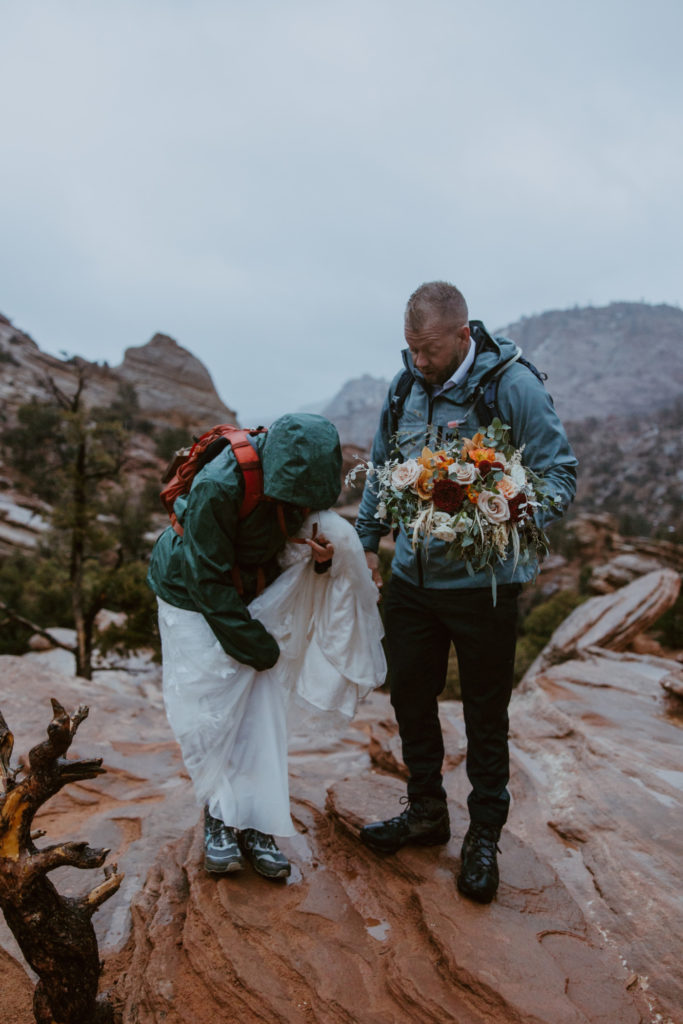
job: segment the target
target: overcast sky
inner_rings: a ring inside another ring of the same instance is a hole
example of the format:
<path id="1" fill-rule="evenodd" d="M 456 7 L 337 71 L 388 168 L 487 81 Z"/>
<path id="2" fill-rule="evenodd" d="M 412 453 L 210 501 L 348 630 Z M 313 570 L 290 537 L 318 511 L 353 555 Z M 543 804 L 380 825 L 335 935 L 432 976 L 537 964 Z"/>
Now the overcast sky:
<path id="1" fill-rule="evenodd" d="M 399 367 L 403 307 L 410 292 L 424 280 L 449 279 L 464 290 L 472 314 L 493 328 L 548 309 L 631 300 L 683 302 L 683 200 L 682 66 L 683 6 L 679 0 L 347 0 L 142 0 L 0 1 L 0 310 L 50 352 L 64 351 L 118 364 L 126 347 L 144 344 L 157 330 L 169 334 L 205 362 L 224 401 L 248 424 L 332 397 L 345 380 L 366 373 L 390 378 Z"/>

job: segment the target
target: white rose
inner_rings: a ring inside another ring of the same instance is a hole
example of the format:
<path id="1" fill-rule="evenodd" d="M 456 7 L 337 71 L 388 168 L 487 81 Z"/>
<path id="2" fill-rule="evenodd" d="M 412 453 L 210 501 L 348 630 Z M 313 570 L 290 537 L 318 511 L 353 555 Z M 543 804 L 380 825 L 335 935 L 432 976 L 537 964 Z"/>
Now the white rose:
<path id="1" fill-rule="evenodd" d="M 496 451 L 494 461 L 498 463 L 503 466 L 504 470 L 507 466 L 507 460 L 503 453 Z"/>
<path id="2" fill-rule="evenodd" d="M 431 535 L 436 539 L 448 542 L 454 541 L 456 537 L 456 531 L 453 527 L 451 517 L 446 512 L 435 512 L 432 518 L 432 522 Z"/>
<path id="3" fill-rule="evenodd" d="M 480 510 L 491 523 L 501 523 L 510 519 L 509 507 L 507 501 L 499 494 L 497 495 L 489 491 L 483 490 L 478 497 L 477 504 Z"/>
<path id="4" fill-rule="evenodd" d="M 511 465 L 508 471 L 509 475 L 520 490 L 526 482 L 526 475 L 524 469 L 521 464 L 517 463 Z"/>
<path id="5" fill-rule="evenodd" d="M 423 468 L 415 459 L 410 459 L 396 466 L 391 475 L 391 482 L 393 487 L 398 490 L 404 490 L 416 482 Z"/>
<path id="6" fill-rule="evenodd" d="M 453 478 L 462 485 L 467 485 L 474 482 L 476 475 L 476 468 L 474 462 L 455 462 L 449 466 L 448 470 L 449 476 Z"/>

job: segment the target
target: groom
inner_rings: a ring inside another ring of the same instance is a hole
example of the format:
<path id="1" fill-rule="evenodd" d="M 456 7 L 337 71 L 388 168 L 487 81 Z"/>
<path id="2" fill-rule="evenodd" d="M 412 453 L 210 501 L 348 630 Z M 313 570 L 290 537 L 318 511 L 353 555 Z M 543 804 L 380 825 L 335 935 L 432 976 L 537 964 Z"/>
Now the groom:
<path id="1" fill-rule="evenodd" d="M 406 810 L 394 817 L 364 826 L 360 839 L 373 850 L 391 854 L 405 844 L 434 845 L 449 841 L 450 823 L 442 775 L 444 749 L 437 700 L 444 688 L 451 642 L 457 653 L 468 744 L 466 766 L 472 789 L 468 799 L 470 823 L 462 848 L 458 887 L 465 896 L 482 903 L 491 901 L 498 887 L 497 844 L 509 807 L 508 706 L 512 687 L 516 640 L 517 600 L 522 584 L 536 576 L 537 564 L 516 564 L 512 555 L 496 567 L 497 599 L 494 605 L 489 577 L 485 571 L 469 576 L 463 563 L 447 558 L 447 543 L 431 539 L 428 554 L 413 546 L 403 526 L 397 536 L 389 593 L 385 601 L 385 623 L 391 694 L 409 775 Z M 384 404 L 370 459 L 378 466 L 390 458 L 397 443 L 403 460 L 419 455 L 424 445 L 437 447 L 451 436 L 455 421 L 462 435 L 472 437 L 482 425 L 475 407 L 485 378 L 498 374 L 496 413 L 511 429 L 512 444 L 524 448 L 525 464 L 544 477 L 554 507 L 536 511 L 540 528 L 570 504 L 575 491 L 577 462 L 547 391 L 531 369 L 519 362 L 517 346 L 507 338 L 490 336 L 480 321 L 470 321 L 466 302 L 460 290 L 447 282 L 430 282 L 419 287 L 408 300 L 405 317 L 404 371 L 395 377 Z M 377 586 L 382 586 L 377 551 L 381 535 L 389 531 L 376 517 L 378 501 L 373 479 L 366 481 L 356 526 Z"/>

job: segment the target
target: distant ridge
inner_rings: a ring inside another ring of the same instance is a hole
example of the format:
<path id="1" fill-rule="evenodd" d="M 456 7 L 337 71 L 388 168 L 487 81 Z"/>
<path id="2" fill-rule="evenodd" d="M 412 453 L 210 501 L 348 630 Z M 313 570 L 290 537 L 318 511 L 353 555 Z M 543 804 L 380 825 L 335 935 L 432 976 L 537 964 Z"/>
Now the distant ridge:
<path id="1" fill-rule="evenodd" d="M 616 302 L 604 307 L 591 307 L 547 312 L 522 319 L 496 332 L 512 338 L 542 371 L 548 374 L 547 386 L 563 419 L 567 421 L 580 421 L 592 416 L 600 418 L 630 414 L 647 416 L 653 410 L 671 406 L 683 393 L 683 310 L 672 306 L 625 302 Z"/>

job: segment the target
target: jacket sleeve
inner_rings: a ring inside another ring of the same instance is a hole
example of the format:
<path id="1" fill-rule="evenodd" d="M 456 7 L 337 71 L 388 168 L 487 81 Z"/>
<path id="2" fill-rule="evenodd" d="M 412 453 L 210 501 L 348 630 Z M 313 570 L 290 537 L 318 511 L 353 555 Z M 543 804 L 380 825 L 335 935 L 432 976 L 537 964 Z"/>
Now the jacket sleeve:
<path id="1" fill-rule="evenodd" d="M 277 642 L 259 621 L 252 617 L 233 584 L 231 572 L 236 562 L 235 547 L 240 499 L 239 487 L 219 487 L 214 480 L 197 480 L 189 494 L 183 522 L 183 576 L 188 592 L 202 613 L 226 653 L 238 661 L 259 670 L 271 668 L 280 656 Z"/>
<path id="2" fill-rule="evenodd" d="M 376 518 L 378 501 L 376 477 L 366 477 L 362 497 L 355 525 L 356 530 L 364 550 L 378 552 L 380 538 L 390 532 L 390 526 Z M 391 387 L 384 402 L 380 416 L 379 426 L 374 439 L 371 451 L 371 460 L 374 465 L 382 465 L 390 457 L 389 414 L 389 405 L 392 392 Z"/>
<path id="3" fill-rule="evenodd" d="M 536 512 L 537 524 L 543 528 L 566 512 L 575 495 L 578 463 L 550 396 L 541 382 L 524 367 L 513 367 L 501 380 L 497 402 L 502 419 L 511 426 L 512 444 L 519 448 L 524 444 L 523 462 L 544 479 L 547 497 L 554 499 L 555 505 L 546 504 Z"/>

